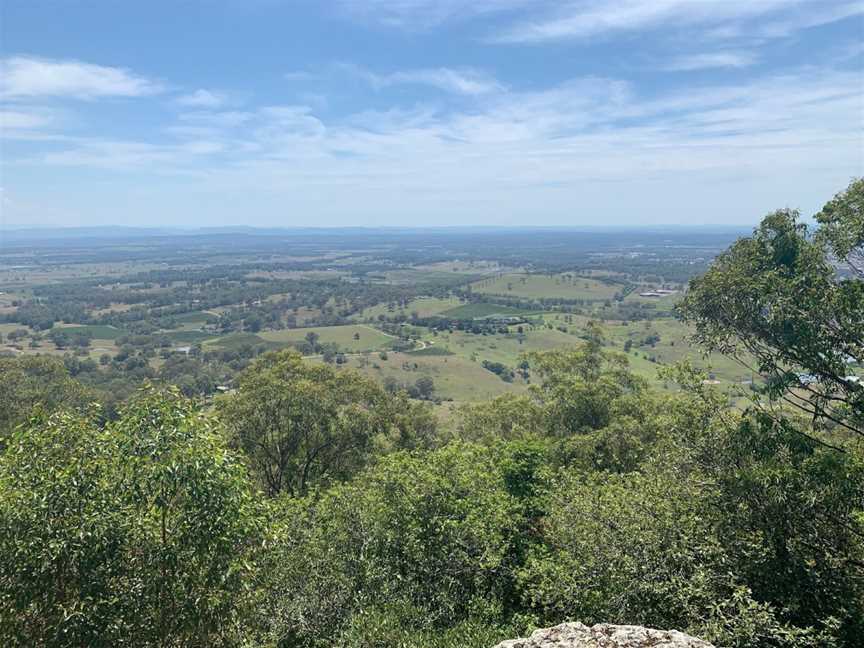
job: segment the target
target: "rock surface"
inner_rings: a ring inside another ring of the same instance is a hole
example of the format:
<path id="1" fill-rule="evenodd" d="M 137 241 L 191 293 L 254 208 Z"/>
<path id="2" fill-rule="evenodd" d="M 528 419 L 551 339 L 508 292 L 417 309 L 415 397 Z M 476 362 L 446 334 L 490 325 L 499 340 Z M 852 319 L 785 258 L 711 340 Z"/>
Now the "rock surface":
<path id="1" fill-rule="evenodd" d="M 494 648 L 715 648 L 712 644 L 674 630 L 668 631 L 652 629 L 639 626 L 600 624 L 589 627 L 579 623 L 564 623 L 554 627 L 536 630 L 529 638 L 508 640 L 499 644 Z"/>

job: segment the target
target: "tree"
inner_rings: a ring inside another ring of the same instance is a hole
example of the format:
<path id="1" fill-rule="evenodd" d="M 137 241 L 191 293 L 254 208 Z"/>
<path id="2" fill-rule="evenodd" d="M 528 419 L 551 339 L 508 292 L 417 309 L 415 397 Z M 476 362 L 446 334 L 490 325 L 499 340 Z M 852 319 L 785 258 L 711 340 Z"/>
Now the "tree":
<path id="1" fill-rule="evenodd" d="M 175 393 L 149 390 L 124 409 L 119 420 L 101 429 L 91 417 L 65 413 L 38 416 L 30 426 L 15 431 L 0 458 L 0 599 L 0 642 L 7 646 L 129 646 L 234 645 L 238 642 L 250 573 L 250 550 L 260 545 L 257 506 L 245 478 L 243 463 L 223 445 L 222 436 L 193 406 Z M 39 469 L 33 470 L 33 460 L 38 457 Z"/>
<path id="2" fill-rule="evenodd" d="M 70 377 L 68 370 L 60 359 L 45 356 L 22 356 L 15 358 L 0 358 L 0 446 L 4 437 L 17 425 L 26 421 L 37 407 L 48 412 L 60 409 L 82 410 L 98 399 L 98 394 Z"/>
<path id="3" fill-rule="evenodd" d="M 845 191 L 840 193 L 827 203 L 815 217 L 820 226 L 817 236 L 822 244 L 829 248 L 836 259 L 843 260 L 859 278 L 864 278 L 864 177 L 851 182 Z"/>
<path id="4" fill-rule="evenodd" d="M 313 331 L 306 332 L 305 339 L 309 345 L 313 353 L 317 351 L 318 346 L 319 334 Z"/>
<path id="5" fill-rule="evenodd" d="M 695 339 L 707 349 L 730 355 L 748 369 L 765 377 L 769 399 L 799 408 L 809 415 L 816 429 L 827 428 L 864 436 L 864 386 L 849 378 L 849 361 L 864 363 L 864 280 L 858 270 L 864 232 L 861 227 L 863 182 L 859 180 L 833 199 L 817 217 L 821 227 L 812 236 L 796 210 L 781 210 L 767 215 L 751 237 L 741 239 L 719 257 L 705 275 L 691 281 L 688 293 L 678 308 L 683 319 L 695 326 Z M 853 270 L 852 277 L 839 276 L 833 260 L 834 256 L 846 259 Z M 756 405 L 765 405 L 757 396 Z"/>
<path id="6" fill-rule="evenodd" d="M 262 612 L 274 645 L 315 645 L 370 646 L 369 637 L 378 635 L 377 625 L 385 620 L 389 637 L 404 637 L 405 628 L 438 637 L 461 622 L 476 618 L 488 626 L 500 620 L 512 591 L 515 567 L 513 546 L 522 513 L 517 497 L 511 492 L 504 472 L 496 464 L 500 454 L 496 449 L 452 443 L 442 449 L 422 454 L 398 453 L 385 458 L 352 482 L 336 486 L 318 497 L 282 502 L 276 539 L 261 570 L 266 590 L 283 594 L 269 597 Z M 437 646 L 437 643 L 390 640 L 374 645 Z M 466 646 L 456 638 L 451 646 Z"/>
<path id="7" fill-rule="evenodd" d="M 376 445 L 393 435 L 401 436 L 403 431 L 395 430 L 387 396 L 378 385 L 352 370 L 339 371 L 327 366 L 307 364 L 295 350 L 263 355 L 239 376 L 237 394 L 222 397 L 217 404 L 218 412 L 230 432 L 233 444 L 244 451 L 256 476 L 269 495 L 284 493 L 301 497 L 313 486 L 330 484 L 352 476 L 367 463 Z"/>
<path id="8" fill-rule="evenodd" d="M 545 541 L 532 547 L 519 579 L 527 599 L 544 625 L 564 618 L 577 618 L 590 625 L 599 622 L 620 623 L 679 628 L 722 645 L 754 648 L 765 645 L 798 646 L 835 645 L 830 638 L 789 625 L 782 617 L 784 609 L 756 600 L 748 587 L 747 575 L 739 572 L 732 548 L 751 552 L 752 564 L 758 564 L 759 550 L 754 538 L 743 534 L 726 539 L 716 519 L 709 519 L 710 506 L 706 506 L 706 493 L 698 478 L 671 474 L 580 474 L 571 470 L 557 474 L 546 502 L 548 512 L 543 522 Z"/>
<path id="9" fill-rule="evenodd" d="M 419 398 L 427 400 L 431 399 L 435 389 L 434 380 L 428 376 L 422 376 L 416 380 L 415 385 Z"/>
<path id="10" fill-rule="evenodd" d="M 383 387 L 387 393 L 394 394 L 398 391 L 400 387 L 398 382 L 395 377 L 391 376 L 386 376 L 383 381 Z"/>

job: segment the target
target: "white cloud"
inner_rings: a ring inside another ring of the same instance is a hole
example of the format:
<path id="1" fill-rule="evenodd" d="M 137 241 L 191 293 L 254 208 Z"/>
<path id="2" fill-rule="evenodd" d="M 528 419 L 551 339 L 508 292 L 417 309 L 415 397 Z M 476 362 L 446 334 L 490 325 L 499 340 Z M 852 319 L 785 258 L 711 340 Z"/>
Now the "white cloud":
<path id="1" fill-rule="evenodd" d="M 482 73 L 467 69 L 457 70 L 446 68 L 438 68 L 434 69 L 422 69 L 397 72 L 379 78 L 379 83 L 384 85 L 417 84 L 432 86 L 443 91 L 466 95 L 477 95 L 501 90 L 502 86 L 494 79 Z"/>
<path id="2" fill-rule="evenodd" d="M 743 20 L 811 4 L 814 0 L 623 0 L 619 2 L 608 2 L 604 0 L 583 0 L 568 3 L 539 19 L 523 20 L 495 35 L 491 40 L 504 43 L 520 43 L 541 42 L 570 39 L 582 39 L 623 32 L 652 29 L 668 25 L 684 26 L 721 24 L 727 21 Z"/>
<path id="3" fill-rule="evenodd" d="M 700 209 L 700 220 L 722 219 L 725 214 L 792 203 L 806 207 L 815 186 L 827 186 L 862 172 L 860 73 L 804 69 L 784 76 L 765 76 L 745 82 L 643 93 L 633 82 L 600 78 L 579 78 L 541 91 L 492 93 L 466 110 L 443 109 L 439 104 L 365 111 L 339 118 L 325 118 L 307 105 L 261 106 L 241 113 L 205 111 L 181 115 L 161 139 L 145 142 L 81 140 L 52 143 L 50 150 L 9 164 L 81 166 L 124 172 L 136 185 L 159 186 L 159 176 L 183 177 L 182 197 L 166 189 L 165 208 L 178 210 L 185 196 L 210 196 L 217 211 L 227 212 L 220 199 L 238 195 L 250 203 L 237 206 L 265 221 L 268 214 L 303 213 L 330 224 L 338 217 L 393 224 L 405 218 L 406 206 L 421 219 L 444 213 L 450 222 L 477 222 L 475 214 L 509 215 L 521 222 L 537 222 L 538 215 L 562 223 L 587 209 L 611 210 L 610 204 L 631 215 L 651 211 L 685 223 L 688 209 Z"/>
<path id="4" fill-rule="evenodd" d="M 19 56 L 0 60 L 0 97 L 9 98 L 52 96 L 85 99 L 115 96 L 135 97 L 152 94 L 162 91 L 159 84 L 136 75 L 123 68 L 109 67 L 74 61 L 64 61 L 32 58 Z"/>
<path id="5" fill-rule="evenodd" d="M 378 23 L 386 26 L 405 29 L 425 29 L 437 26 L 447 21 L 464 20 L 488 14 L 509 11 L 541 2 L 541 0 L 340 0 L 341 8 L 351 16 L 359 19 Z"/>
<path id="6" fill-rule="evenodd" d="M 806 12 L 771 21 L 759 27 L 757 33 L 765 37 L 772 38 L 784 37 L 801 30 L 828 24 L 854 16 L 864 14 L 864 3 L 860 0 L 853 0 L 835 3 L 823 2 L 817 2 L 810 6 Z"/>
<path id="7" fill-rule="evenodd" d="M 196 127 L 235 127 L 247 122 L 253 117 L 253 113 L 246 111 L 198 111 L 181 114 L 178 118 L 182 121 L 193 125 Z"/>
<path id="8" fill-rule="evenodd" d="M 357 65 L 351 64 L 340 64 L 336 67 L 364 80 L 377 89 L 400 85 L 423 85 L 436 88 L 445 92 L 462 95 L 480 95 L 502 90 L 503 86 L 491 76 L 480 71 L 468 68 L 455 69 L 443 67 L 439 68 L 428 68 L 404 70 L 384 74 L 376 73 Z"/>
<path id="9" fill-rule="evenodd" d="M 300 71 L 291 71 L 283 74 L 283 79 L 290 81 L 316 81 L 324 79 L 324 75 L 306 71 L 298 70 Z"/>
<path id="10" fill-rule="evenodd" d="M 742 68 L 750 66 L 756 63 L 758 58 L 753 52 L 745 51 L 723 51 L 725 52 L 702 53 L 679 56 L 674 58 L 662 67 L 671 71 L 691 71 L 716 68 Z"/>
<path id="11" fill-rule="evenodd" d="M 12 110 L 0 110 L 0 132 L 5 133 L 8 131 L 24 129 L 33 129 L 42 127 L 51 123 L 51 119 L 44 114 L 40 114 L 32 112 L 27 112 Z"/>
<path id="12" fill-rule="evenodd" d="M 224 104 L 226 100 L 224 95 L 204 89 L 199 89 L 194 92 L 189 94 L 180 96 L 176 101 L 181 105 L 189 107 L 212 108 L 217 108 Z"/>

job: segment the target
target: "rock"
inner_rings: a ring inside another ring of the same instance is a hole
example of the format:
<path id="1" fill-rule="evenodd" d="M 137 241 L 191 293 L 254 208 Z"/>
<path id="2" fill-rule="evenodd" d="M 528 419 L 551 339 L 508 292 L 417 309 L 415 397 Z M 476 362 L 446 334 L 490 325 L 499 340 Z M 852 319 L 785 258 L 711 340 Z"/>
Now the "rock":
<path id="1" fill-rule="evenodd" d="M 555 627 L 537 630 L 528 638 L 508 640 L 499 644 L 494 648 L 716 648 L 711 644 L 675 630 L 668 631 L 647 628 L 640 626 L 600 624 L 589 627 L 581 623 L 563 623 Z"/>

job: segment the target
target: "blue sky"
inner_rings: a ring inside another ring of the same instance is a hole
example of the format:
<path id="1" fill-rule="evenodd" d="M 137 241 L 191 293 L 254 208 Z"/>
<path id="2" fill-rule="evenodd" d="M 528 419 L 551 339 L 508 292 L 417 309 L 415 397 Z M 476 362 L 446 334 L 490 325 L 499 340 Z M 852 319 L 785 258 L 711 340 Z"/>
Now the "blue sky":
<path id="1" fill-rule="evenodd" d="M 790 205 L 810 214 L 864 169 L 864 0 L 431 0 L 52 2 L 42 0 L 6 0 L 0 4 L 0 156 L 0 225 L 345 226 L 754 224 L 766 211 Z"/>

